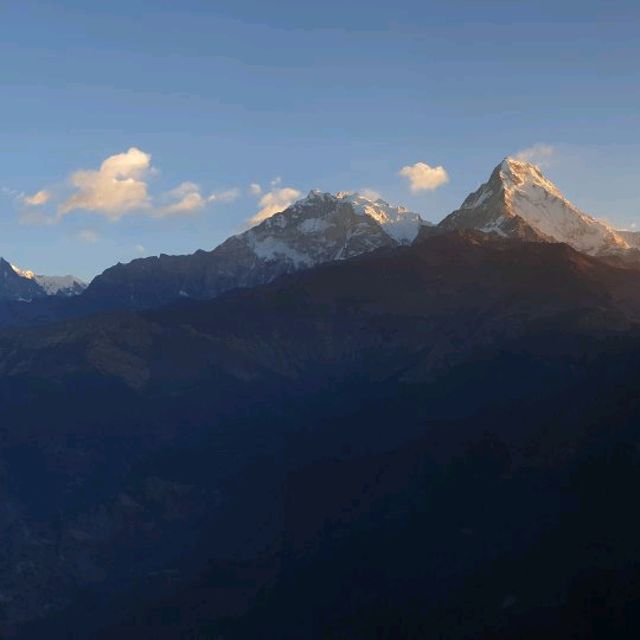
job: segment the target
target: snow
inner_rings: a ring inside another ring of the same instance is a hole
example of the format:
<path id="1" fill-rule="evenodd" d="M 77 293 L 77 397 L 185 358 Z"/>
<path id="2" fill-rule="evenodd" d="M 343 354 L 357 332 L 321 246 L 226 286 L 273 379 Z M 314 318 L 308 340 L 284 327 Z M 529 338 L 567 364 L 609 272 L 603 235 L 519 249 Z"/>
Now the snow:
<path id="1" fill-rule="evenodd" d="M 260 239 L 254 239 L 252 246 L 253 251 L 258 258 L 265 260 L 286 259 L 299 268 L 312 265 L 312 261 L 310 257 L 293 249 L 290 245 L 283 241 L 272 236 L 267 236 L 266 238 Z"/>
<path id="2" fill-rule="evenodd" d="M 19 275 L 27 279 L 35 281 L 44 291 L 48 295 L 55 295 L 62 292 L 67 292 L 71 295 L 77 293 L 76 289 L 84 289 L 87 284 L 72 275 L 58 276 L 48 276 L 37 274 L 30 270 L 23 270 L 15 265 L 11 264 L 12 269 Z"/>
<path id="3" fill-rule="evenodd" d="M 483 226 L 478 230 L 487 233 L 493 233 L 503 237 L 507 235 L 502 228 L 502 224 L 505 222 L 505 218 L 502 215 L 488 224 Z"/>
<path id="4" fill-rule="evenodd" d="M 283 212 L 276 214 L 262 223 L 237 236 L 259 261 L 285 263 L 286 270 L 306 268 L 330 261 L 345 259 L 387 245 L 390 239 L 399 244 L 409 243 L 415 239 L 421 226 L 425 224 L 419 215 L 399 206 L 392 206 L 380 199 L 372 199 L 353 192 L 340 192 L 334 195 L 313 189 L 306 197 L 296 202 Z"/>
<path id="5" fill-rule="evenodd" d="M 24 270 L 20 268 L 13 264 L 11 264 L 11 268 L 12 268 L 14 272 L 23 277 L 29 279 L 34 279 L 35 275 L 36 274 L 32 271 L 28 270 Z"/>
<path id="6" fill-rule="evenodd" d="M 336 197 L 351 204 L 356 214 L 369 216 L 381 225 L 383 229 L 388 235 L 401 244 L 410 244 L 416 237 L 420 228 L 424 223 L 419 214 L 412 212 L 401 206 L 393 206 L 381 199 L 372 200 L 358 193 L 339 192 Z"/>
<path id="7" fill-rule="evenodd" d="M 480 206 L 493 195 L 493 190 L 486 188 L 481 190 L 475 201 L 465 206 L 463 204 L 463 208 L 474 208 Z"/>
<path id="8" fill-rule="evenodd" d="M 475 228 L 482 231 L 510 235 L 505 222 L 518 218 L 539 236 L 568 244 L 580 251 L 594 255 L 618 253 L 628 250 L 630 245 L 626 238 L 604 222 L 596 219 L 582 211 L 565 198 L 556 185 L 545 177 L 537 166 L 530 163 L 507 157 L 492 173 L 490 180 L 467 198 L 460 209 L 448 218 L 450 228 L 460 225 L 466 228 Z M 521 229 L 520 225 L 515 225 L 514 229 Z M 513 230 L 517 234 L 522 231 Z"/>
<path id="9" fill-rule="evenodd" d="M 334 200 L 338 198 L 330 193 L 321 191 L 316 189 L 312 189 L 305 198 L 301 199 L 294 203 L 294 207 L 302 207 L 315 204 L 320 200 L 332 199 Z"/>
<path id="10" fill-rule="evenodd" d="M 508 159 L 502 163 L 501 171 L 507 203 L 512 212 L 524 219 L 529 225 L 543 234 L 559 241 L 568 243 L 578 250 L 588 253 L 597 253 L 628 249 L 629 244 L 604 222 L 597 220 L 580 210 L 564 197 L 556 186 L 542 175 L 539 169 L 529 163 Z"/>
<path id="11" fill-rule="evenodd" d="M 82 289 L 86 288 L 86 284 L 73 276 L 69 275 L 65 276 L 49 276 L 35 275 L 33 279 L 43 288 L 48 295 L 55 295 L 64 291 L 74 291 L 77 285 Z"/>
<path id="12" fill-rule="evenodd" d="M 309 218 L 304 220 L 298 224 L 298 229 L 303 233 L 317 233 L 322 232 L 326 230 L 332 226 L 330 222 L 324 219 L 320 218 Z"/>

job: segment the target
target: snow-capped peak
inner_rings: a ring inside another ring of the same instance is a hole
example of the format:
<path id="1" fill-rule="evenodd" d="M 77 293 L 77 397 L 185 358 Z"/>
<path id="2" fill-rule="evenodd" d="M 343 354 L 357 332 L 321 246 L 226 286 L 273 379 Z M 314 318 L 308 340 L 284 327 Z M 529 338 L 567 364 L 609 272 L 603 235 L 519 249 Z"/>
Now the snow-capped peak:
<path id="1" fill-rule="evenodd" d="M 70 296 L 77 295 L 83 291 L 86 287 L 86 283 L 76 277 L 71 275 L 57 276 L 49 276 L 37 274 L 31 270 L 25 270 L 11 263 L 11 267 L 15 273 L 22 277 L 32 281 L 38 284 L 46 295 L 55 296 Z"/>
<path id="2" fill-rule="evenodd" d="M 595 255 L 619 253 L 629 249 L 629 245 L 623 237 L 607 224 L 583 212 L 565 198 L 556 185 L 544 176 L 538 166 L 510 157 L 502 161 L 494 170 L 488 182 L 467 197 L 459 210 L 449 215 L 441 224 L 444 229 L 471 228 L 504 236 L 512 236 L 529 239 L 564 242 L 583 252 Z"/>

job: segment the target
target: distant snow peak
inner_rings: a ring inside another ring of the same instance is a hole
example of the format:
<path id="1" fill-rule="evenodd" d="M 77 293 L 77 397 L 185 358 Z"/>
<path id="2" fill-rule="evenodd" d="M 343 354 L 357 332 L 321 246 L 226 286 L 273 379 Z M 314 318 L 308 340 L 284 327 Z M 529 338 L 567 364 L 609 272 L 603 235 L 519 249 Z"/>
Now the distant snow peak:
<path id="1" fill-rule="evenodd" d="M 34 282 L 38 284 L 45 295 L 52 296 L 62 296 L 69 297 L 80 293 L 88 286 L 83 281 L 76 277 L 71 275 L 59 276 L 49 276 L 37 274 L 31 270 L 25 270 L 11 263 L 11 268 L 19 276 Z"/>

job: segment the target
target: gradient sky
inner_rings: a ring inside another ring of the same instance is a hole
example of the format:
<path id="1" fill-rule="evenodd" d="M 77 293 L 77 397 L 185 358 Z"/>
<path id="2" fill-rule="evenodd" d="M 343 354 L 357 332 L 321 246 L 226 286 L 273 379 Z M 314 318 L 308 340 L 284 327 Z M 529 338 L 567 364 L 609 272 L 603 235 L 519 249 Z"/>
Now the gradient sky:
<path id="1" fill-rule="evenodd" d="M 546 174 L 580 207 L 619 226 L 640 225 L 640 5 L 639 1 L 397 0 L 385 3 L 360 0 L 315 2 L 254 0 L 214 1 L 113 0 L 109 2 L 18 0 L 0 5 L 0 90 L 0 254 L 18 265 L 48 274 L 72 272 L 88 279 L 114 262 L 160 253 L 181 253 L 210 248 L 245 226 L 261 207 L 259 198 L 274 190 L 276 202 L 283 189 L 374 190 L 393 203 L 402 203 L 435 222 L 457 207 L 503 157 L 536 146 Z M 99 169 L 103 160 L 134 147 L 151 156 L 122 176 L 146 196 L 146 205 L 136 209 L 126 193 L 128 211 L 88 210 L 77 205 L 99 196 L 104 173 L 75 174 Z M 399 169 L 419 162 L 444 167 L 451 180 L 437 188 L 413 192 Z M 251 193 L 250 184 L 261 184 L 262 196 Z"/>

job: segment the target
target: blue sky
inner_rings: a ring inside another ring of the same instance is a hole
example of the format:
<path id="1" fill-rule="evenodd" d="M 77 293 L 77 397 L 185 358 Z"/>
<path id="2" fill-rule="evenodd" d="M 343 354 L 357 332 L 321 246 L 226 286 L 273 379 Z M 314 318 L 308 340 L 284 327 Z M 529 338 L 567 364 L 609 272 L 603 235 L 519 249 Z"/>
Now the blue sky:
<path id="1" fill-rule="evenodd" d="M 74 273 L 89 278 L 113 263 L 147 255 L 208 249 L 242 228 L 260 209 L 316 187 L 328 191 L 372 189 L 391 202 L 405 204 L 435 222 L 457 207 L 503 157 L 538 145 L 545 171 L 578 206 L 619 226 L 640 225 L 639 155 L 640 151 L 640 5 L 636 1 L 400 0 L 383 3 L 357 0 L 314 3 L 257 0 L 213 1 L 114 0 L 109 3 L 22 1 L 0 7 L 0 254 L 23 267 L 46 273 Z M 399 170 L 419 162 L 446 169 L 450 181 L 414 192 Z M 129 185 L 116 203 L 105 202 L 103 190 L 114 172 Z"/>

